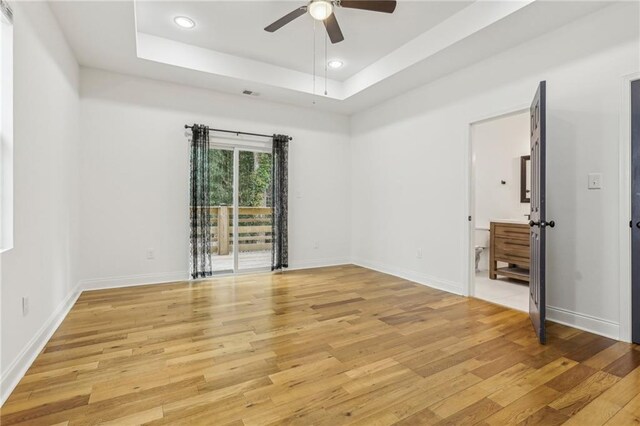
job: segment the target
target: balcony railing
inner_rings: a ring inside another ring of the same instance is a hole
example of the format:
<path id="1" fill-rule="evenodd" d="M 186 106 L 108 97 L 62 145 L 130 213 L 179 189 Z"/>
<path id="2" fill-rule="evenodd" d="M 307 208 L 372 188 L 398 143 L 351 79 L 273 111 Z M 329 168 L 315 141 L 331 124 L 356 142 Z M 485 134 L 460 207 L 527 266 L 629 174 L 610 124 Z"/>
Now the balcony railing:
<path id="1" fill-rule="evenodd" d="M 239 207 L 238 214 L 238 237 L 239 251 L 243 252 L 266 251 L 271 249 L 272 221 L 272 208 L 268 207 Z M 216 206 L 205 208 L 209 211 L 210 219 L 212 224 L 211 231 L 211 237 L 213 241 L 213 253 L 217 255 L 227 255 L 233 251 L 233 207 L 227 206 Z"/>

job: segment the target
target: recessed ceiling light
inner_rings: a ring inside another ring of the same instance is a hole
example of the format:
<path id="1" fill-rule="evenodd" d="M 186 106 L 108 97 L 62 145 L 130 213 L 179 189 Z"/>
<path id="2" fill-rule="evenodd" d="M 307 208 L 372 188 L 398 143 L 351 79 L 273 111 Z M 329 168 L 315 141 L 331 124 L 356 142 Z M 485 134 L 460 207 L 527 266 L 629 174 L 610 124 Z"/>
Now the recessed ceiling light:
<path id="1" fill-rule="evenodd" d="M 187 17 L 183 16 L 178 16 L 174 18 L 174 21 L 179 27 L 187 29 L 191 29 L 191 28 L 195 27 L 195 22 L 191 19 Z"/>
<path id="2" fill-rule="evenodd" d="M 328 63 L 328 67 L 332 69 L 337 69 L 342 67 L 343 66 L 343 62 L 339 60 L 330 60 Z"/>

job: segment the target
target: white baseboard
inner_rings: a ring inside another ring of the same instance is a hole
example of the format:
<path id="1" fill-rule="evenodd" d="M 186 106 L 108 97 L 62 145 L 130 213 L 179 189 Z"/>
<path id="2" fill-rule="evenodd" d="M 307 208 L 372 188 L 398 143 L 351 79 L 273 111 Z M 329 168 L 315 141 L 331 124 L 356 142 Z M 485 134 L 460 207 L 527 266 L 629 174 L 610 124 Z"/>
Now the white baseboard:
<path id="1" fill-rule="evenodd" d="M 607 337 L 616 340 L 620 340 L 620 327 L 619 323 L 588 315 L 579 313 L 558 307 L 547 306 L 547 320 L 578 329 Z"/>
<path id="2" fill-rule="evenodd" d="M 59 305 L 33 337 L 16 357 L 12 363 L 4 370 L 0 382 L 0 405 L 1 407 L 30 367 L 69 312 L 82 292 L 78 284 Z"/>
<path id="3" fill-rule="evenodd" d="M 169 282 L 184 281 L 189 279 L 189 273 L 186 271 L 178 271 L 174 272 L 156 273 L 124 276 L 111 277 L 92 279 L 80 280 L 80 289 L 84 291 L 125 287 L 154 284 L 160 284 Z"/>
<path id="4" fill-rule="evenodd" d="M 463 295 L 463 286 L 459 283 L 437 278 L 418 272 L 410 270 L 394 267 L 378 262 L 374 262 L 361 259 L 354 259 L 352 263 L 356 265 L 405 279 L 436 289 L 459 295 Z"/>
<path id="5" fill-rule="evenodd" d="M 290 262 L 290 266 L 286 269 L 287 271 L 318 268 L 326 267 L 347 265 L 353 263 L 347 258 L 329 258 L 325 259 L 319 259 L 303 260 Z"/>

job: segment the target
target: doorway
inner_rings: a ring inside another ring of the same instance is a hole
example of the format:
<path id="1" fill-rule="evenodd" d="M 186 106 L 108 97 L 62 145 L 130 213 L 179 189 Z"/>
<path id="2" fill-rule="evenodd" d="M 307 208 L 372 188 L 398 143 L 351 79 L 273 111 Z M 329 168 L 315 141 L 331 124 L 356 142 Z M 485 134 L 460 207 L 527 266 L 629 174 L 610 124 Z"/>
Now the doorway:
<path id="1" fill-rule="evenodd" d="M 470 199 L 471 225 L 471 275 L 470 295 L 485 300 L 525 312 L 529 310 L 529 278 L 530 228 L 529 223 L 531 186 L 530 173 L 530 115 L 527 109 L 472 123 L 470 127 L 471 161 L 471 195 Z"/>
<path id="2" fill-rule="evenodd" d="M 209 208 L 212 221 L 212 267 L 214 274 L 227 274 L 270 270 L 272 255 L 271 237 L 272 233 L 272 197 L 271 193 L 272 157 L 270 143 L 257 143 L 240 145 L 222 141 L 216 141 L 210 150 L 211 208 Z"/>

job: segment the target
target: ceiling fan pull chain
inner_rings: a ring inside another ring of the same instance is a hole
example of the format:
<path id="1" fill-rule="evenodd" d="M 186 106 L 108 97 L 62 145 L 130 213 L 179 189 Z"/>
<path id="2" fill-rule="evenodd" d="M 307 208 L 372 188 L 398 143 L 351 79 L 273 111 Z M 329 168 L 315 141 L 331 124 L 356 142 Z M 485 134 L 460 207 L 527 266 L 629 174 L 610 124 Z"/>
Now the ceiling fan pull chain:
<path id="1" fill-rule="evenodd" d="M 316 92 L 316 22 L 314 19 L 313 26 L 313 93 L 315 96 Z"/>
<path id="2" fill-rule="evenodd" d="M 326 96 L 328 95 L 327 86 L 327 70 L 328 64 L 327 59 L 328 39 L 328 32 L 325 31 L 325 47 L 324 68 L 324 84 L 325 82 L 324 95 Z"/>

